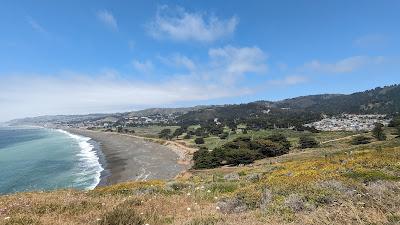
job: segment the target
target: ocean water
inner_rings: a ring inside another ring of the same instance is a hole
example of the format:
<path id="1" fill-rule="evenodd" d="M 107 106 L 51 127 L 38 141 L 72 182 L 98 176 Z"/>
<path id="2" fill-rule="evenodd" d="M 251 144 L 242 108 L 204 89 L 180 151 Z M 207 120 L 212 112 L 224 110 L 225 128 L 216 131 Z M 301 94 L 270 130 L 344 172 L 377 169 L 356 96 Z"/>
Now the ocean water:
<path id="1" fill-rule="evenodd" d="M 30 127 L 0 127 L 0 194 L 4 194 L 24 191 L 41 190 L 50 190 L 63 188 L 92 189 L 99 183 L 101 173 L 103 169 L 100 163 L 94 144 L 89 138 L 76 135 L 60 130 Z"/>

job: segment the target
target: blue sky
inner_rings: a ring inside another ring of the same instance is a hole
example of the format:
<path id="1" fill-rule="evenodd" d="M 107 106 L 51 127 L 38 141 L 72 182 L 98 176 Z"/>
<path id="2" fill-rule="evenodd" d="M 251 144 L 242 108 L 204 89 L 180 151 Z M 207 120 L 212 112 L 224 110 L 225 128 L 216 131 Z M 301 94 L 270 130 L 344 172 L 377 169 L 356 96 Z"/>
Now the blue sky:
<path id="1" fill-rule="evenodd" d="M 400 56 L 399 1 L 287 1 L 219 1 L 43 1 L 17 1 L 1 0 L 0 5 L 0 120 L 7 120 L 12 118 L 48 114 L 65 114 L 126 111 L 152 107 L 166 107 L 250 102 L 256 100 L 276 100 L 303 95 L 326 93 L 349 93 L 385 85 L 400 83 Z"/>

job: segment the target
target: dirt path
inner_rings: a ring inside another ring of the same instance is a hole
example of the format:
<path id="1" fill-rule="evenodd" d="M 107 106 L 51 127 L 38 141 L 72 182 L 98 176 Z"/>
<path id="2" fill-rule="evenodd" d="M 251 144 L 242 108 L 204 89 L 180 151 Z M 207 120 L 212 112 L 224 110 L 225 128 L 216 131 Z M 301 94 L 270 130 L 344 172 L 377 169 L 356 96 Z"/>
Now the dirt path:
<path id="1" fill-rule="evenodd" d="M 334 142 L 342 140 L 346 140 L 354 137 L 357 136 L 362 135 L 360 134 L 356 134 L 352 135 L 340 138 L 330 140 L 322 142 L 320 143 L 322 144 L 331 143 L 329 142 Z"/>

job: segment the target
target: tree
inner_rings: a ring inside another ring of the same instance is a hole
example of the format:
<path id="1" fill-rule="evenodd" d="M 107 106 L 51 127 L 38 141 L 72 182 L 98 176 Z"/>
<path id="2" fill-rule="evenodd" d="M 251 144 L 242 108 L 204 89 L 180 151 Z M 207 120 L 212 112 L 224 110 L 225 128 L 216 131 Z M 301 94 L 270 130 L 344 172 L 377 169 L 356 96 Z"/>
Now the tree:
<path id="1" fill-rule="evenodd" d="M 213 152 L 210 152 L 206 149 L 201 148 L 193 154 L 193 158 L 194 162 L 193 168 L 196 169 L 214 168 L 220 166 L 219 160 L 218 159 Z"/>
<path id="2" fill-rule="evenodd" d="M 226 123 L 226 124 L 229 128 L 230 129 L 233 131 L 237 129 L 237 125 L 234 120 L 228 120 Z"/>
<path id="3" fill-rule="evenodd" d="M 232 149 L 225 154 L 226 156 L 227 164 L 231 165 L 248 164 L 252 163 L 253 162 L 257 159 L 257 153 L 248 149 Z"/>
<path id="4" fill-rule="evenodd" d="M 218 135 L 223 133 L 223 127 L 221 126 L 214 126 L 210 127 L 208 131 L 213 135 Z"/>
<path id="5" fill-rule="evenodd" d="M 206 136 L 207 132 L 206 134 L 205 129 L 200 127 L 201 128 L 197 128 L 195 131 L 195 135 L 200 137 L 205 136 Z"/>
<path id="6" fill-rule="evenodd" d="M 396 127 L 397 131 L 397 135 L 399 135 L 395 138 L 400 138 L 400 126 L 398 126 Z"/>
<path id="7" fill-rule="evenodd" d="M 383 124 L 379 123 L 375 123 L 375 126 L 373 130 L 372 131 L 373 137 L 380 141 L 386 140 L 386 135 L 383 130 Z"/>
<path id="8" fill-rule="evenodd" d="M 119 127 L 116 127 L 118 133 L 121 133 L 123 130 L 122 126 L 117 126 Z"/>
<path id="9" fill-rule="evenodd" d="M 367 136 L 359 135 L 361 136 L 357 136 L 353 137 L 352 141 L 351 142 L 352 145 L 356 145 L 367 144 L 371 142 L 371 138 L 369 137 L 365 137 Z"/>
<path id="10" fill-rule="evenodd" d="M 170 139 L 171 135 L 171 129 L 164 129 L 162 130 L 161 130 L 159 134 L 159 138 Z"/>
<path id="11" fill-rule="evenodd" d="M 400 126 L 400 116 L 398 115 L 394 117 L 390 122 L 388 126 L 391 127 L 396 127 Z"/>
<path id="12" fill-rule="evenodd" d="M 291 145 L 291 144 L 283 134 L 274 134 L 269 136 L 268 135 L 267 140 L 271 140 L 272 142 L 276 142 L 281 144 L 282 146 L 288 150 L 290 149 Z"/>
<path id="13" fill-rule="evenodd" d="M 178 128 L 174 131 L 173 136 L 176 137 L 177 137 L 183 134 L 185 131 L 183 128 Z"/>
<path id="14" fill-rule="evenodd" d="M 299 144 L 300 148 L 304 149 L 309 148 L 315 148 L 319 146 L 319 144 L 316 140 L 315 138 L 308 136 L 301 136 L 299 140 Z"/>
<path id="15" fill-rule="evenodd" d="M 225 139 L 230 135 L 226 132 L 224 132 L 218 136 L 220 137 L 218 138 L 223 139 Z"/>
<path id="16" fill-rule="evenodd" d="M 195 139 L 195 143 L 198 144 L 204 144 L 204 139 L 200 137 L 199 137 Z"/>
<path id="17" fill-rule="evenodd" d="M 260 139 L 258 141 L 257 139 L 253 145 L 253 146 L 257 146 L 257 149 L 260 154 L 265 157 L 273 157 L 278 156 L 289 153 L 289 149 L 285 147 L 278 142 L 274 142 L 270 140 Z"/>

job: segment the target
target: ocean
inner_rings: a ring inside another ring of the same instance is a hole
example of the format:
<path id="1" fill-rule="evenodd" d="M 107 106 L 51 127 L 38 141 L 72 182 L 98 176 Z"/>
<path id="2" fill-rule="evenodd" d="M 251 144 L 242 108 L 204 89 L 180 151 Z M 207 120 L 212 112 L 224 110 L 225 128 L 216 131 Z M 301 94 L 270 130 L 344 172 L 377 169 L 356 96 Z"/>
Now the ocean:
<path id="1" fill-rule="evenodd" d="M 100 178 L 103 168 L 100 162 L 96 143 L 89 138 L 72 134 L 62 130 L 33 127 L 0 127 L 0 194 L 6 194 L 24 191 L 42 190 L 44 191 L 64 188 L 87 189 L 93 189 L 100 182 Z"/>

